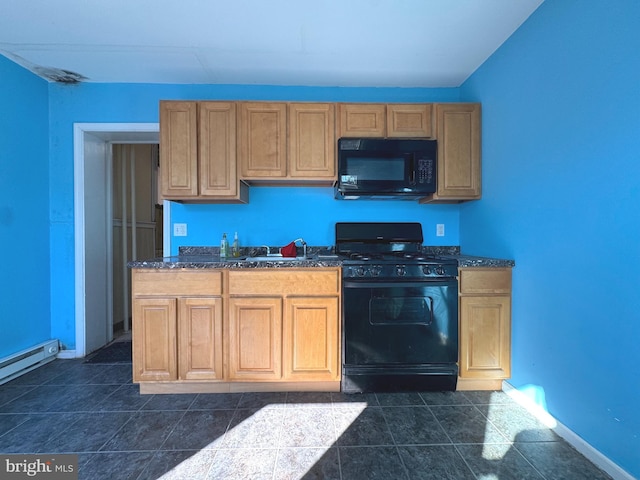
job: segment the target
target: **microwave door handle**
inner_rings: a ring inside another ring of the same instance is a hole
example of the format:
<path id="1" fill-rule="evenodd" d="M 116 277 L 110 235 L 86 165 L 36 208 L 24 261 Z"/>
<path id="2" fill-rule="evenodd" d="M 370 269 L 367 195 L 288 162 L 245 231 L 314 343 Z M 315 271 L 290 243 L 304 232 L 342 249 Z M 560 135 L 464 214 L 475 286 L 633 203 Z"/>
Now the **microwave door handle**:
<path id="1" fill-rule="evenodd" d="M 415 154 L 413 153 L 411 154 L 410 155 L 410 172 L 411 170 L 410 177 L 410 185 L 415 185 L 416 183 L 416 179 L 415 158 Z"/>

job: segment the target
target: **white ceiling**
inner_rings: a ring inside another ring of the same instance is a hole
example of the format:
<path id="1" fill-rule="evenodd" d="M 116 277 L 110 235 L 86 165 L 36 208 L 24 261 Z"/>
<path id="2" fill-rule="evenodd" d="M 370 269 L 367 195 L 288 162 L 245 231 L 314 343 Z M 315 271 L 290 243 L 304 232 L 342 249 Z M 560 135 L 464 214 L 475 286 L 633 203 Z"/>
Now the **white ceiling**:
<path id="1" fill-rule="evenodd" d="M 67 70 L 87 78 L 83 81 L 105 83 L 242 84 L 319 86 L 424 87 L 456 87 L 463 83 L 529 16 L 544 0 L 176 0 L 0 0 L 0 53 L 49 80 L 57 73 L 68 79 Z"/>

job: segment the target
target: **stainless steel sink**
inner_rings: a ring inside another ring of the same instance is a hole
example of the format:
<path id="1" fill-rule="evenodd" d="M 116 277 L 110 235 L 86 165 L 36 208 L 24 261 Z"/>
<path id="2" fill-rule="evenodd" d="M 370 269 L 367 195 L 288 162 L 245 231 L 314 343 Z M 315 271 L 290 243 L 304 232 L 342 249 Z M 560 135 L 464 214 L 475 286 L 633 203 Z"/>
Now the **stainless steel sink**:
<path id="1" fill-rule="evenodd" d="M 245 261 L 266 262 L 264 261 L 273 262 L 277 262 L 298 261 L 309 260 L 309 257 L 284 257 L 281 255 L 271 255 L 267 256 L 246 257 Z"/>

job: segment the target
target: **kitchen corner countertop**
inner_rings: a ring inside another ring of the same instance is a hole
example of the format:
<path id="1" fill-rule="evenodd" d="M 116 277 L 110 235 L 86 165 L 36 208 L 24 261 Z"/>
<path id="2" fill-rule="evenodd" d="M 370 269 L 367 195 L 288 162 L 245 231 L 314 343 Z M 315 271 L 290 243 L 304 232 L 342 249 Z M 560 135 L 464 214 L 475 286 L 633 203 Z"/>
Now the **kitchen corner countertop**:
<path id="1" fill-rule="evenodd" d="M 450 256 L 458 260 L 458 267 L 474 267 L 497 268 L 511 268 L 515 266 L 515 262 L 514 260 L 475 256 L 462 254 Z"/>

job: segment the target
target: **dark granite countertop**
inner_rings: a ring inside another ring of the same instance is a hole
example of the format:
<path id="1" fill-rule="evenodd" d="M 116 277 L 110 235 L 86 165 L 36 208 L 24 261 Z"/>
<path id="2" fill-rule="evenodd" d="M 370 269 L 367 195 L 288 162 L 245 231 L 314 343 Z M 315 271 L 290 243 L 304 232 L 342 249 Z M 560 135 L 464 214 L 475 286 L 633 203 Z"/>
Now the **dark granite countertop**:
<path id="1" fill-rule="evenodd" d="M 141 261 L 135 261 L 127 263 L 130 268 L 143 268 L 176 269 L 184 268 L 197 269 L 215 268 L 220 269 L 227 268 L 231 269 L 246 268 L 293 268 L 305 267 L 309 268 L 332 267 L 340 267 L 343 263 L 338 260 L 319 258 L 315 255 L 309 256 L 305 259 L 287 260 L 279 260 L 276 256 L 273 260 L 265 261 L 248 261 L 242 257 L 236 258 L 220 258 L 219 255 L 208 255 L 181 255 L 169 257 L 164 257 Z"/>
<path id="2" fill-rule="evenodd" d="M 195 269 L 215 268 L 219 269 L 224 268 L 236 269 L 241 268 L 301 268 L 341 267 L 343 263 L 336 257 L 331 255 L 331 248 L 321 247 L 308 247 L 308 258 L 292 260 L 280 260 L 275 256 L 273 260 L 265 261 L 247 261 L 246 256 L 265 255 L 254 248 L 243 249 L 242 254 L 239 258 L 220 258 L 219 251 L 216 247 L 181 247 L 178 256 L 162 257 L 139 261 L 128 262 L 128 268 L 171 269 L 189 268 Z M 431 251 L 457 260 L 460 267 L 487 267 L 498 268 L 515 266 L 514 260 L 475 256 L 459 253 L 459 247 L 425 247 L 425 251 Z"/>
<path id="3" fill-rule="evenodd" d="M 483 267 L 502 268 L 506 267 L 511 268 L 515 266 L 515 262 L 514 260 L 475 256 L 462 254 L 452 255 L 458 262 L 458 267 Z"/>

